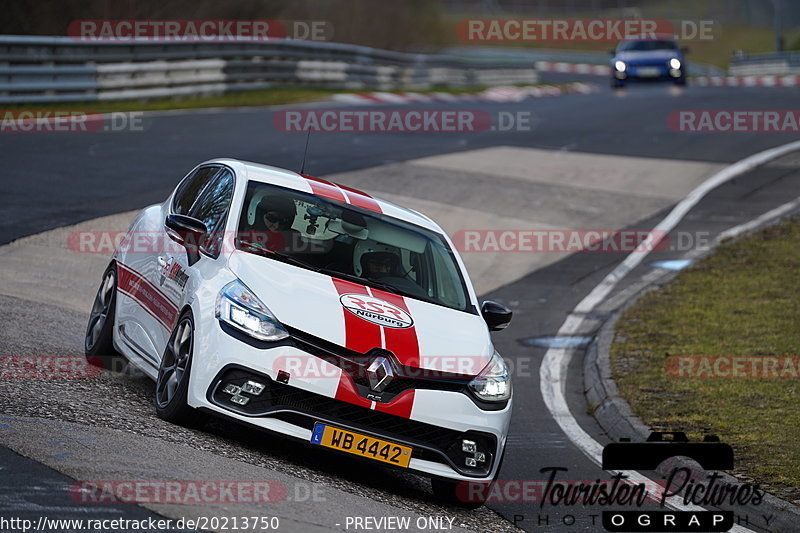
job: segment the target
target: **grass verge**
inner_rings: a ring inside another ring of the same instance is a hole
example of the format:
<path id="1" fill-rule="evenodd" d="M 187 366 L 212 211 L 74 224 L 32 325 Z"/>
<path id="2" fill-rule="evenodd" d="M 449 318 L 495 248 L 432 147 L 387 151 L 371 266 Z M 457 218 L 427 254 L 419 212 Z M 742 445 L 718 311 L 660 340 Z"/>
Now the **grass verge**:
<path id="1" fill-rule="evenodd" d="M 357 90 L 301 87 L 278 87 L 264 90 L 234 92 L 211 96 L 172 98 L 162 98 L 146 100 L 96 101 L 90 102 L 31 104 L 1 104 L 2 109 L 49 110 L 75 110 L 102 113 L 136 111 L 150 111 L 226 107 L 256 107 L 274 105 L 285 105 L 324 100 L 335 94 L 371 92 L 371 88 Z M 436 88 L 408 91 L 420 93 L 441 92 L 453 94 L 462 94 L 479 92 L 487 87 L 449 88 L 436 87 Z"/>
<path id="2" fill-rule="evenodd" d="M 735 242 L 724 244 L 715 253 L 682 272 L 662 288 L 646 294 L 623 314 L 616 327 L 611 353 L 613 374 L 622 395 L 646 424 L 671 430 L 683 430 L 698 439 L 703 433 L 713 433 L 734 447 L 736 460 L 734 474 L 743 479 L 753 480 L 777 495 L 793 501 L 800 499 L 800 411 L 796 407 L 800 384 L 798 379 L 703 378 L 671 377 L 664 369 L 669 356 L 743 356 L 747 357 L 800 356 L 800 286 L 797 281 L 800 270 L 800 217 L 794 217 Z"/>

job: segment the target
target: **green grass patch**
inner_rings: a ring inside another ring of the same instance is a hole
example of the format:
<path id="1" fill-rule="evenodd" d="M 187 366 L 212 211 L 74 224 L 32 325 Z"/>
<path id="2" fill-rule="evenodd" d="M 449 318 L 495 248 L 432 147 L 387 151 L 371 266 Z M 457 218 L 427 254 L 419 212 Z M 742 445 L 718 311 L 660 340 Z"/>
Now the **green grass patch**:
<path id="1" fill-rule="evenodd" d="M 262 90 L 233 92 L 212 96 L 126 100 L 115 101 L 35 104 L 0 104 L 1 109 L 52 110 L 85 110 L 101 113 L 135 111 L 148 111 L 227 107 L 257 107 L 275 105 L 286 105 L 324 100 L 335 94 L 370 92 L 374 89 L 361 89 L 357 90 L 301 87 L 281 87 Z M 455 94 L 476 93 L 487 87 L 471 87 L 447 88 L 438 87 L 430 89 L 408 90 L 419 93 L 440 92 Z"/>
<path id="2" fill-rule="evenodd" d="M 351 91 L 319 88 L 282 87 L 262 90 L 234 92 L 217 95 L 192 97 L 145 99 L 59 103 L 50 103 L 2 104 L 3 109 L 61 110 L 88 110 L 102 113 L 132 111 L 149 111 L 221 107 L 241 107 L 279 105 L 309 102 L 327 98 L 334 94 Z"/>
<path id="3" fill-rule="evenodd" d="M 800 498 L 800 410 L 797 405 L 800 383 L 799 379 L 699 378 L 671 377 L 664 371 L 668 356 L 800 356 L 800 283 L 800 217 L 795 217 L 735 242 L 724 244 L 712 255 L 688 268 L 659 290 L 649 292 L 624 313 L 617 324 L 611 354 L 613 374 L 622 395 L 646 424 L 672 431 L 685 431 L 697 439 L 709 432 L 735 447 L 735 475 L 754 480 L 772 492 L 792 500 Z"/>

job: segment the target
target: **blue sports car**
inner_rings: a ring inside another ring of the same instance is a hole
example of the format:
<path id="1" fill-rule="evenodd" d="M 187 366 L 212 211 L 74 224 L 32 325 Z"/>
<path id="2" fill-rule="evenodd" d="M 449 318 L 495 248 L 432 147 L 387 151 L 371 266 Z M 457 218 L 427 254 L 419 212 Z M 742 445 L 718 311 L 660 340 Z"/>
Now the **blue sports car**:
<path id="1" fill-rule="evenodd" d="M 679 85 L 686 85 L 686 64 L 684 56 L 687 50 L 681 48 L 673 38 L 658 38 L 654 39 L 632 39 L 621 42 L 613 53 L 613 57 L 611 61 L 611 85 L 616 88 L 623 87 L 629 80 L 670 80 Z"/>

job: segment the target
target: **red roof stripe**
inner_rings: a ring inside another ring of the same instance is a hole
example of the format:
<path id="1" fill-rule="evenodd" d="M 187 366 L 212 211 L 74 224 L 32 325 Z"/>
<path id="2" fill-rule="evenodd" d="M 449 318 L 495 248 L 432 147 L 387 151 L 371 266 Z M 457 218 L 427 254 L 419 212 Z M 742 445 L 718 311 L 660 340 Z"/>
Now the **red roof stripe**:
<path id="1" fill-rule="evenodd" d="M 377 212 L 382 213 L 380 206 L 377 201 L 368 194 L 356 189 L 335 183 L 319 178 L 303 174 L 299 174 L 307 180 L 312 189 L 313 194 L 327 198 L 351 204 L 352 205 Z"/>
<path id="2" fill-rule="evenodd" d="M 380 213 L 382 213 L 380 206 L 376 200 L 366 193 L 346 186 L 337 184 L 346 194 L 351 204 L 360 207 Z"/>
<path id="3" fill-rule="evenodd" d="M 327 198 L 347 203 L 349 203 L 343 191 L 336 185 L 325 180 L 302 174 L 300 175 L 305 178 L 311 186 L 313 194 Z"/>

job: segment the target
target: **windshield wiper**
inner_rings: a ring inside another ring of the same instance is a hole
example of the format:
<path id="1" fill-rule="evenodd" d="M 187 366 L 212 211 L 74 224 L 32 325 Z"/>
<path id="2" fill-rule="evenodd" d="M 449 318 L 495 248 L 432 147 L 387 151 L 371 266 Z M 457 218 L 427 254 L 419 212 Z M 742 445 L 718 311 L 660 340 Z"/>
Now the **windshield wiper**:
<path id="1" fill-rule="evenodd" d="M 321 272 L 319 268 L 282 252 L 271 250 L 258 243 L 247 241 L 239 240 L 240 245 L 250 251 L 263 254 L 268 257 L 297 266 L 317 272 Z"/>
<path id="2" fill-rule="evenodd" d="M 392 293 L 405 296 L 413 297 L 413 296 L 389 284 L 355 275 L 345 273 L 335 270 L 327 268 L 318 269 L 318 272 L 341 278 L 347 280 L 385 290 Z"/>

